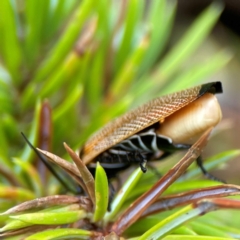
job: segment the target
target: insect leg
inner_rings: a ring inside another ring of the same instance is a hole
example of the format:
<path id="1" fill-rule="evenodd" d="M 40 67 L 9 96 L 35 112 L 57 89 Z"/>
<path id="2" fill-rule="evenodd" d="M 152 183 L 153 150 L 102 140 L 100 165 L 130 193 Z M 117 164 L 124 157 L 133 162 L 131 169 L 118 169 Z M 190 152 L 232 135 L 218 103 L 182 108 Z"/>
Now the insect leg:
<path id="1" fill-rule="evenodd" d="M 226 182 L 214 176 L 207 172 L 207 171 L 203 165 L 203 161 L 201 156 L 199 156 L 196 160 L 197 164 L 200 168 L 205 177 L 211 180 L 217 181 L 219 182 L 226 183 Z"/>
<path id="2" fill-rule="evenodd" d="M 147 162 L 146 157 L 142 154 L 139 152 L 135 152 L 135 158 L 136 162 L 139 162 L 140 167 L 143 173 L 145 173 L 147 170 L 146 166 Z"/>
<path id="3" fill-rule="evenodd" d="M 140 166 L 141 170 L 145 173 L 147 170 L 146 166 L 147 160 L 143 159 L 140 163 Z"/>

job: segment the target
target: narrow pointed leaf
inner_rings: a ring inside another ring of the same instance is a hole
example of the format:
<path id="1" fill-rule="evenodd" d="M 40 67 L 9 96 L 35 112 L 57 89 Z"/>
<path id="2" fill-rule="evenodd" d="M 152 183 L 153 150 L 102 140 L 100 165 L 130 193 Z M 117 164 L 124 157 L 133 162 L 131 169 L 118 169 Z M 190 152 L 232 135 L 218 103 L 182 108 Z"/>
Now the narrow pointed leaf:
<path id="1" fill-rule="evenodd" d="M 107 213 L 104 219 L 109 221 L 110 220 L 114 218 L 120 210 L 123 204 L 126 200 L 128 196 L 135 187 L 139 180 L 143 174 L 143 173 L 140 168 L 137 168 L 128 178 L 127 180 L 122 187 L 118 192 L 113 201 L 111 205 L 111 211 Z"/>
<path id="2" fill-rule="evenodd" d="M 58 229 L 48 230 L 34 234 L 24 239 L 26 240 L 30 240 L 43 239 L 47 240 L 54 239 L 66 239 L 66 237 L 69 239 L 88 239 L 92 234 L 90 231 L 79 229 L 63 228 L 65 229 Z"/>
<path id="3" fill-rule="evenodd" d="M 16 216 L 11 216 L 12 219 L 20 220 L 21 221 L 32 224 L 43 224 L 50 225 L 52 224 L 57 225 L 70 223 L 75 222 L 85 217 L 86 216 L 86 212 L 82 210 L 77 210 L 79 211 L 74 211 L 50 213 L 46 212 L 42 213 L 34 213 L 24 214 Z"/>
<path id="4" fill-rule="evenodd" d="M 108 190 L 109 186 L 108 185 L 108 181 L 107 176 L 102 166 L 98 163 L 97 164 L 95 175 L 95 193 L 96 201 L 95 210 L 93 218 L 94 222 L 96 222 L 102 219 L 106 212 L 108 207 L 109 192 Z"/>

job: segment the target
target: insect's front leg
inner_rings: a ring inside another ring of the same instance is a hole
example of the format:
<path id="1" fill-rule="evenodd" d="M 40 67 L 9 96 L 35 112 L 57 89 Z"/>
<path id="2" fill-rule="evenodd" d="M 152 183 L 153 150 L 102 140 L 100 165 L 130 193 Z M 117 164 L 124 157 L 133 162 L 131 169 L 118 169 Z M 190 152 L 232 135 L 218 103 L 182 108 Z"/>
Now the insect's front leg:
<path id="1" fill-rule="evenodd" d="M 146 158 L 145 160 L 144 158 L 140 163 L 140 167 L 143 172 L 145 173 L 147 170 L 146 166 L 147 162 Z"/>
<path id="2" fill-rule="evenodd" d="M 143 173 L 145 173 L 147 170 L 146 163 L 147 165 L 147 160 L 145 155 L 140 153 L 141 152 L 135 152 L 134 155 L 135 161 L 140 163 L 139 164 L 139 165 Z"/>

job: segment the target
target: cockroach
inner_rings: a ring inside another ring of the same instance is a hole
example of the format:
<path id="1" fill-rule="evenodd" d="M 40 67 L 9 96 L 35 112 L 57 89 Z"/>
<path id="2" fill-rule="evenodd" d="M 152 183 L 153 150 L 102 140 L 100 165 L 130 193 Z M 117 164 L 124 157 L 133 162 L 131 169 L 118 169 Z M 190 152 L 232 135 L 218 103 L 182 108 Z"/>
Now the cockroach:
<path id="1" fill-rule="evenodd" d="M 143 172 L 147 172 L 146 163 L 152 160 L 160 160 L 173 153 L 180 150 L 189 149 L 196 139 L 206 130 L 217 125 L 222 117 L 221 109 L 217 100 L 214 94 L 222 93 L 222 86 L 221 82 L 211 82 L 154 99 L 140 107 L 125 114 L 114 120 L 92 135 L 79 152 L 81 158 L 87 165 L 90 171 L 94 173 L 97 160 L 103 166 L 109 178 L 113 177 L 120 171 L 127 168 L 134 163 L 138 163 Z M 197 158 L 197 163 L 201 169 L 204 175 L 210 178 L 214 178 L 205 170 L 201 158 Z"/>

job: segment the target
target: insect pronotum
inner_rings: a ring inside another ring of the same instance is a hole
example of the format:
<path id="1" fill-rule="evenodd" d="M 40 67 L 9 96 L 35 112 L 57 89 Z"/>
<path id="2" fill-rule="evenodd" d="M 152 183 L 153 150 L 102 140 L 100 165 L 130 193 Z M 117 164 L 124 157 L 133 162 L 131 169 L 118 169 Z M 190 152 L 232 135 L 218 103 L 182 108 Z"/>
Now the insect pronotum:
<path id="1" fill-rule="evenodd" d="M 162 159 L 172 153 L 179 150 L 188 149 L 201 134 L 209 128 L 218 124 L 222 116 L 219 104 L 214 94 L 223 92 L 221 82 L 212 82 L 154 99 L 140 107 L 123 115 L 109 123 L 90 137 L 80 151 L 80 156 L 92 172 L 94 172 L 96 162 L 99 161 L 106 170 L 108 177 L 114 177 L 119 171 L 128 167 L 133 163 L 138 163 L 144 173 L 147 170 L 146 165 L 147 161 Z M 197 162 L 204 174 L 208 175 L 202 164 L 201 158 L 197 158 Z"/>

